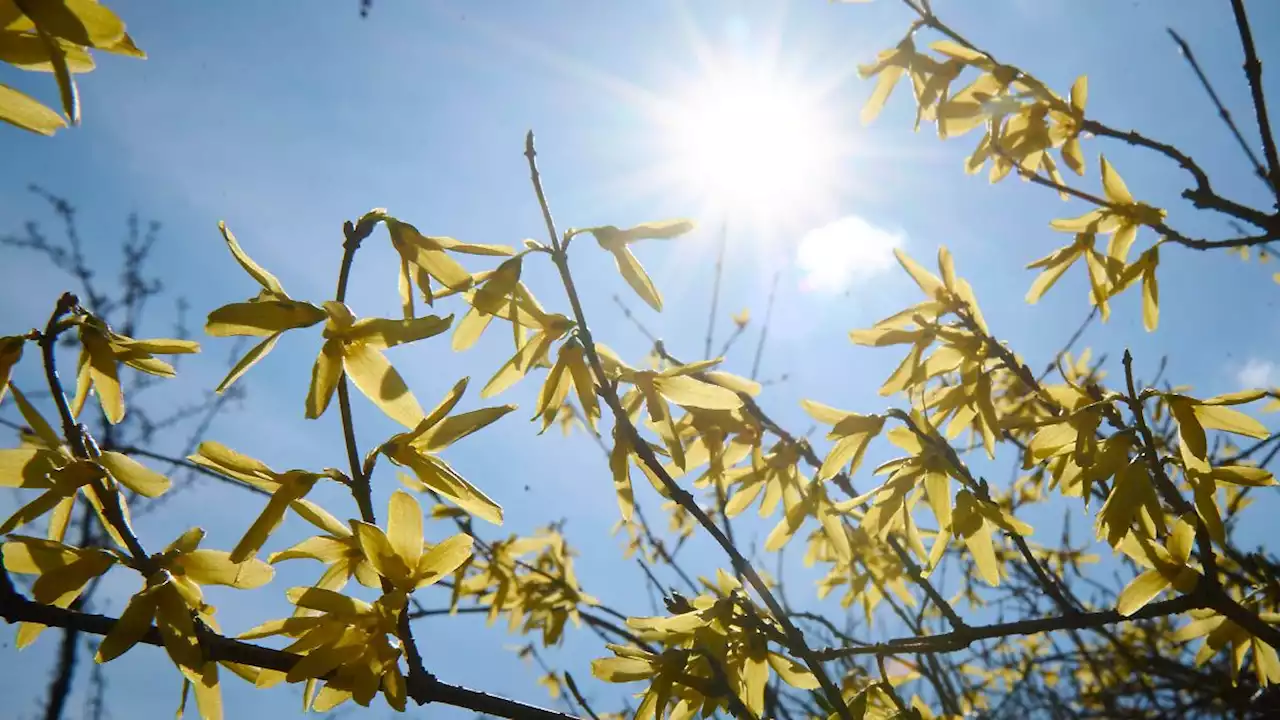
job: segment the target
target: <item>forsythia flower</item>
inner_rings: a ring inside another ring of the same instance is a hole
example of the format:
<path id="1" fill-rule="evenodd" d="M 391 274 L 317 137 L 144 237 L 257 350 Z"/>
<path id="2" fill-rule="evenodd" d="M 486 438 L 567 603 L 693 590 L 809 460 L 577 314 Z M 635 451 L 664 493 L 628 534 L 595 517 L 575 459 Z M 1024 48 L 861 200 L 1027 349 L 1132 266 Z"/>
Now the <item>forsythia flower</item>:
<path id="1" fill-rule="evenodd" d="M 649 681 L 633 720 L 668 717 L 669 706 L 671 718 L 690 718 L 696 715 L 709 716 L 718 709 L 732 705 L 731 697 L 739 699 L 754 716 L 762 717 L 770 667 L 785 683 L 800 689 L 813 689 L 819 686 L 811 672 L 787 656 L 769 649 L 769 635 L 765 630 L 773 621 L 750 603 L 737 581 L 720 571 L 712 594 L 701 595 L 691 601 L 676 595 L 667 601 L 673 615 L 669 617 L 629 618 L 626 624 L 640 640 L 662 646 L 660 653 L 636 647 L 612 644 L 607 646 L 616 656 L 592 661 L 592 673 L 607 682 Z M 731 686 L 725 689 L 718 680 L 722 676 Z"/>
<path id="2" fill-rule="evenodd" d="M 199 352 L 199 344 L 191 341 L 171 339 L 136 340 L 114 333 L 102 320 L 90 315 L 77 316 L 81 349 L 78 363 L 76 392 L 72 404 L 72 414 L 80 414 L 91 388 L 95 391 L 104 413 L 110 423 L 119 423 L 125 415 L 125 404 L 118 373 L 118 365 L 122 363 L 139 371 L 161 377 L 174 377 L 175 371 L 171 365 L 154 357 L 153 354 L 182 354 Z"/>
<path id="3" fill-rule="evenodd" d="M 239 562 L 255 556 L 270 535 L 281 523 L 287 510 L 301 501 L 319 478 L 336 476 L 336 471 L 317 473 L 300 470 L 291 470 L 281 473 L 273 470 L 260 461 L 238 453 L 217 442 L 204 441 L 188 460 L 215 473 L 234 479 L 271 494 L 267 505 L 231 553 L 233 560 Z"/>
<path id="4" fill-rule="evenodd" d="M 511 405 L 487 408 L 451 417 L 446 417 L 461 399 L 469 380 L 465 378 L 458 382 L 442 402 L 417 424 L 412 431 L 395 435 L 373 451 L 384 455 L 395 464 L 412 469 L 414 476 L 401 475 L 401 479 L 407 487 L 420 491 L 435 491 L 470 513 L 495 524 L 502 523 L 502 508 L 490 498 L 460 475 L 435 453 L 457 440 L 472 433 L 497 420 L 515 408 Z"/>
<path id="5" fill-rule="evenodd" d="M 686 219 L 645 223 L 626 229 L 620 229 L 611 225 L 575 230 L 569 233 L 569 237 L 582 233 L 592 233 L 600 247 L 613 255 L 619 272 L 636 293 L 655 310 L 662 311 L 662 300 L 661 295 L 639 262 L 627 246 L 632 243 L 645 239 L 670 239 L 687 233 L 694 228 L 694 223 Z"/>
<path id="6" fill-rule="evenodd" d="M 315 364 L 306 404 L 306 417 L 317 418 L 323 414 L 344 372 L 363 393 L 388 416 L 407 427 L 413 427 L 423 413 L 401 376 L 380 352 L 385 349 L 440 334 L 449 328 L 453 317 L 426 316 L 405 320 L 370 318 L 358 320 L 344 304 L 330 301 L 323 304 L 328 317 L 324 330 L 325 342 Z"/>
<path id="7" fill-rule="evenodd" d="M 14 512 L 0 527 L 0 534 L 9 532 L 49 513 L 48 538 L 61 542 L 70 521 L 75 501 L 81 490 L 99 481 L 107 492 L 117 492 L 117 483 L 145 497 L 157 497 L 169 489 L 170 480 L 124 454 L 113 451 L 99 452 L 94 460 L 77 460 L 53 430 L 18 389 L 13 387 L 14 398 L 31 431 L 23 440 L 23 447 L 0 450 L 0 487 L 42 489 L 43 493 Z M 112 538 L 119 544 L 124 544 L 113 525 L 106 521 L 96 492 L 86 492 L 85 496 Z"/>
<path id="8" fill-rule="evenodd" d="M 223 585 L 241 589 L 252 589 L 266 584 L 273 576 L 272 567 L 255 559 L 242 563 L 234 562 L 227 552 L 197 549 L 205 534 L 201 528 L 191 528 L 152 559 L 161 568 L 147 580 L 144 589 L 132 596 L 116 623 L 98 647 L 97 662 L 107 662 L 126 652 L 140 641 L 155 621 L 167 653 L 184 676 L 184 698 L 188 683 L 193 688 L 202 718 L 222 718 L 222 711 L 217 662 L 206 660 L 200 645 L 198 622 L 217 632 L 213 607 L 204 602 L 201 585 Z"/>
<path id="9" fill-rule="evenodd" d="M 249 351 L 233 368 L 217 388 L 217 392 L 225 391 L 254 364 L 263 358 L 273 348 L 280 337 L 286 330 L 309 327 L 327 318 L 323 310 L 309 303 L 292 299 L 286 292 L 276 277 L 256 263 L 243 251 L 235 237 L 223 222 L 219 222 L 219 228 L 234 258 L 262 288 L 258 295 L 245 302 L 228 304 L 215 310 L 209 314 L 205 329 L 208 334 L 215 336 L 247 336 L 266 337 L 263 341 Z"/>
<path id="10" fill-rule="evenodd" d="M 351 521 L 354 533 L 367 559 L 377 573 L 394 587 L 408 593 L 418 588 L 433 584 L 443 577 L 452 573 L 472 555 L 473 538 L 464 534 L 455 535 L 425 550 L 422 529 L 423 515 L 418 502 L 406 492 L 398 490 L 393 493 L 389 502 L 386 531 L 364 522 Z"/>

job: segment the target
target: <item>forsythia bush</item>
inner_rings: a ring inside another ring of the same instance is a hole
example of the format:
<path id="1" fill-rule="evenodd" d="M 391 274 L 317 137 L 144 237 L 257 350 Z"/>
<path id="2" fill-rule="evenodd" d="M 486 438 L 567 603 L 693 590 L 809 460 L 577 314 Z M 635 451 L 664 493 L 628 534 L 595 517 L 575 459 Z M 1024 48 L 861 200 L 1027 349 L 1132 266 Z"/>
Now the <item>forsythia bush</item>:
<path id="1" fill-rule="evenodd" d="M 17 448 L 0 451 L 0 485 L 22 489 L 27 503 L 0 525 L 5 573 L 36 575 L 29 600 L 4 581 L 0 605 L 24 647 L 51 624 L 104 634 L 97 661 L 113 661 L 141 642 L 164 646 L 204 718 L 221 717 L 220 684 L 228 672 L 260 687 L 303 682 L 307 709 L 326 710 L 346 701 L 439 702 L 510 717 L 563 717 L 557 713 L 446 684 L 426 668 L 414 642 L 415 594 L 434 584 L 448 587 L 452 608 L 480 607 L 543 647 L 559 644 L 567 627 L 585 622 L 613 640 L 590 672 L 638 692 L 633 717 L 931 718 L 1000 712 L 1005 701 L 1029 711 L 1090 715 L 1250 714 L 1276 701 L 1280 673 L 1280 565 L 1273 554 L 1240 549 L 1231 531 L 1253 492 L 1275 492 L 1272 473 L 1252 459 L 1277 438 L 1248 411 L 1280 407 L 1269 389 L 1206 397 L 1138 383 L 1126 350 L 1122 377 L 1109 379 L 1086 354 L 1061 353 L 1053 369 L 1037 375 L 994 333 L 947 248 L 939 248 L 935 271 L 900 252 L 897 260 L 920 289 L 919 302 L 851 336 L 853 343 L 906 352 L 881 389 L 900 409 L 862 414 L 808 400 L 803 409 L 827 431 L 825 451 L 784 429 L 765 412 L 761 385 L 720 369 L 718 357 L 681 362 L 659 344 L 654 362 L 632 365 L 595 339 L 571 269 L 572 254 L 607 251 L 630 288 L 655 310 L 663 307 L 661 292 L 630 250 L 635 243 L 677 238 L 694 227 L 686 220 L 557 230 L 540 180 L 531 133 L 525 150 L 547 235 L 518 249 L 432 236 L 380 209 L 349 223 L 333 298 L 293 298 L 224 224 L 220 229 L 228 251 L 261 290 L 208 313 L 207 334 L 257 339 L 218 388 L 231 387 L 283 340 L 318 347 L 302 416 L 341 415 L 349 468 L 276 469 L 214 441 L 204 442 L 188 461 L 262 495 L 261 511 L 230 550 L 204 548 L 198 526 L 175 538 L 139 538 L 130 523 L 130 503 L 165 494 L 169 480 L 129 455 L 100 447 L 78 419 L 91 401 L 114 423 L 127 414 L 121 368 L 169 378 L 175 371 L 160 356 L 198 351 L 196 342 L 122 336 L 67 294 L 58 299 L 44 329 L 0 339 L 0 397 L 16 405 L 29 429 Z M 1112 297 L 1137 291 L 1148 331 L 1158 327 L 1160 253 L 1224 249 L 1245 253 L 1280 238 L 1280 214 L 1219 196 L 1192 157 L 1142 133 L 1116 130 L 1090 114 L 1086 77 L 1061 93 L 977 47 L 935 15 L 926 0 L 905 1 L 914 18 L 903 40 L 861 70 L 876 83 L 863 117 L 870 121 L 904 80 L 917 103 L 917 124 L 933 123 L 942 138 L 982 133 L 965 169 L 997 182 L 1013 174 L 1091 207 L 1081 216 L 1051 220 L 1071 241 L 1037 261 L 1027 302 L 1034 303 L 1074 266 L 1084 266 L 1095 310 L 1105 321 Z M 466 350 L 493 324 L 512 337 L 512 355 L 482 386 L 486 399 L 522 381 L 542 383 L 533 420 L 599 435 L 606 448 L 628 553 L 679 572 L 690 593 L 668 592 L 662 617 L 628 617 L 599 603 L 574 573 L 573 552 L 555 526 L 533 536 L 486 542 L 472 520 L 502 525 L 502 505 L 448 465 L 446 449 L 515 410 L 510 404 L 454 413 L 470 382 L 464 377 L 426 411 L 383 352 L 400 344 Z M 0 56 L 19 68 L 55 71 L 70 119 L 77 115 L 70 74 L 93 67 L 85 47 L 140 55 L 111 11 L 91 1 L 0 0 Z M 1191 178 L 1186 199 L 1255 229 L 1220 241 L 1187 236 L 1127 186 L 1116 167 L 1089 149 L 1100 138 L 1164 155 Z M 753 507 L 774 525 L 763 550 L 802 545 L 805 563 L 825 570 L 816 593 L 840 598 L 830 618 L 792 611 L 768 576 L 735 545 L 727 520 Z M 203 586 L 262 587 L 285 560 L 317 561 L 315 585 L 284 590 L 298 611 L 231 637 L 221 634 Z M 1051 501 L 1091 514 L 1097 538 L 1127 575 L 1121 588 L 1100 603 L 1079 588 L 1092 542 L 1032 543 L 1026 508 Z M 359 248 L 389 241 L 399 257 L 397 273 L 401 318 L 358 318 L 343 301 Z M 675 537 L 706 533 L 721 547 L 727 567 L 712 578 L 688 578 L 660 526 L 646 519 L 631 486 L 639 475 L 660 494 Z M 88 583 L 117 565 L 137 571 L 139 587 L 117 619 L 66 610 Z M 913 634 L 872 643 L 849 634 L 839 609 L 855 606 L 866 619 L 893 612 Z M 2 86 L 0 117 L 33 131 L 52 132 L 64 119 Z M 404 430 L 364 445 L 352 421 L 351 385 Z M 42 367 L 57 415 L 47 420 L 8 377 L 23 358 Z M 66 528 L 77 500 L 89 504 L 113 542 L 108 548 L 67 545 Z M 1257 171 L 1280 200 L 1280 165 L 1259 89 L 1255 99 L 1264 152 Z M 528 263 L 552 263 L 564 296 L 545 306 L 520 279 Z M 264 558 L 261 549 L 289 513 L 316 527 L 316 535 Z M 970 469 L 969 451 L 1019 464 L 1018 480 L 999 488 Z M 73 333 L 81 349 L 69 400 L 55 363 L 55 343 Z M 984 604 L 1006 593 L 999 623 L 967 621 L 952 603 Z M 549 672 L 552 695 L 569 692 L 576 712 L 597 717 L 568 673 Z M 346 486 L 354 507 L 323 507 L 307 498 L 318 483 Z M 946 564 L 962 570 L 958 598 L 946 599 L 931 579 Z M 901 457 L 860 473 L 868 445 L 888 441 Z M 1248 80 L 1260 84 L 1248 23 L 1237 0 Z M 391 483 L 393 466 L 401 484 L 384 510 L 373 505 L 373 483 Z M 438 544 L 423 541 L 426 522 L 452 523 L 457 533 Z M 351 580 L 381 594 L 370 603 L 343 592 Z M 248 641 L 287 637 L 279 650 Z"/>

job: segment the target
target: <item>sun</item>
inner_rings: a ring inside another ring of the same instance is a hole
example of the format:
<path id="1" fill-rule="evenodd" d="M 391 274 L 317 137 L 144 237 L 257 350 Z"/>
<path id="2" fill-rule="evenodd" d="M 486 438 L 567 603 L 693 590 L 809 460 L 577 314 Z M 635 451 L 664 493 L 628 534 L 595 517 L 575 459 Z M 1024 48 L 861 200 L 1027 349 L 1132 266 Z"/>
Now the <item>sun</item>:
<path id="1" fill-rule="evenodd" d="M 773 227 L 802 217 L 807 211 L 831 197 L 842 147 L 817 85 L 764 68 L 734 65 L 710 69 L 704 77 L 690 83 L 665 103 L 661 119 L 668 173 L 682 192 L 693 194 L 708 210 L 734 224 Z"/>

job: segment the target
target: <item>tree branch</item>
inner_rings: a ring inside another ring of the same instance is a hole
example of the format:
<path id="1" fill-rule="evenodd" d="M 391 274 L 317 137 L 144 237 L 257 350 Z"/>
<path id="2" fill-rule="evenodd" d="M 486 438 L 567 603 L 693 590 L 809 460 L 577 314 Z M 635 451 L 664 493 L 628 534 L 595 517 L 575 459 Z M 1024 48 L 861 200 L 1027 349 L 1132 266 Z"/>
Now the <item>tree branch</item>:
<path id="1" fill-rule="evenodd" d="M 355 435 L 354 422 L 350 403 L 348 378 L 345 369 L 339 379 L 337 388 L 341 421 L 351 474 L 349 489 L 358 506 L 362 521 L 371 525 L 376 525 L 376 516 L 373 509 L 370 477 L 372 466 L 366 466 L 361 460 Z M 344 303 L 349 279 L 355 255 L 364 239 L 373 231 L 374 223 L 362 220 L 358 225 L 347 221 L 344 225 L 344 252 L 340 267 L 335 296 L 336 303 Z M 422 657 L 414 639 L 410 622 L 410 612 L 407 605 L 399 615 L 397 633 L 404 646 L 408 670 L 408 681 L 419 685 L 434 682 L 436 677 L 425 669 Z M 393 588 L 389 580 L 382 578 L 382 590 L 389 593 Z"/>
<path id="2" fill-rule="evenodd" d="M 1188 43 L 1175 31 L 1171 28 L 1166 28 L 1167 32 L 1177 45 L 1181 53 L 1207 94 L 1222 120 L 1248 159 L 1256 174 L 1268 187 L 1272 188 L 1265 169 L 1253 150 L 1243 136 L 1229 111 L 1223 103 L 1207 77 L 1199 65 Z"/>
<path id="3" fill-rule="evenodd" d="M 578 720 L 572 716 L 467 688 L 442 682 L 430 675 L 407 679 L 408 695 L 420 704 L 435 702 L 515 720 Z M 35 602 L 21 595 L 13 586 L 6 571 L 0 566 L 0 616 L 10 623 L 29 622 L 52 627 L 67 628 L 97 635 L 107 635 L 119 620 L 112 617 L 75 611 Z M 203 632 L 201 638 L 202 649 L 211 660 L 229 662 L 287 673 L 304 656 L 232 639 L 212 632 Z M 163 641 L 157 628 L 153 627 L 141 639 L 141 643 L 163 647 Z"/>
<path id="4" fill-rule="evenodd" d="M 1240 219 L 1262 228 L 1277 232 L 1277 217 L 1222 197 L 1213 191 L 1207 174 L 1191 157 L 1172 145 L 1151 139 L 1135 131 L 1122 131 L 1087 117 L 1081 125 L 1082 131 L 1101 137 L 1107 137 L 1157 152 L 1176 162 L 1192 176 L 1196 187 L 1185 190 L 1181 195 L 1198 208 L 1214 210 Z M 1015 76 L 1027 80 L 1035 80 L 1032 76 L 1018 67 L 1001 63 L 989 53 L 979 48 L 940 20 L 929 8 L 927 3 L 918 4 L 913 0 L 902 0 L 919 18 L 917 24 L 931 28 L 967 48 L 982 55 L 994 64 L 1012 70 Z M 1252 50 L 1252 39 L 1250 35 L 1246 49 L 1246 72 L 1249 72 L 1248 55 Z M 1254 74 L 1250 74 L 1251 86 L 1257 90 L 1254 97 L 1261 98 L 1260 79 L 1258 85 L 1252 85 Z M 1198 247 L 1194 244 L 1187 244 L 1195 249 L 1207 249 L 1214 246 Z M 1248 32 L 1247 21 L 1242 27 L 1242 36 Z M 1256 67 L 1256 77 L 1260 78 L 1260 63 Z M 1273 178 L 1277 167 L 1272 164 Z M 1234 6 L 1241 0 L 1232 0 Z M 1265 104 L 1262 113 L 1265 118 Z M 1203 243 L 1214 241 L 1193 241 Z M 1253 56 L 1256 64 L 1256 52 Z M 1275 239 L 1274 233 L 1269 239 Z"/>
<path id="5" fill-rule="evenodd" d="M 1091 629 L 1109 625 L 1177 614 L 1194 609 L 1209 607 L 1208 598 L 1194 593 L 1167 600 L 1148 604 L 1138 611 L 1126 617 L 1114 610 L 1055 616 L 979 626 L 973 626 L 938 635 L 905 637 L 867 645 L 822 649 L 815 652 L 820 659 L 828 660 L 861 655 L 887 655 L 907 653 L 949 653 L 965 649 L 975 642 L 1012 636 L 1029 635 L 1057 631 Z"/>
<path id="6" fill-rule="evenodd" d="M 784 631 L 790 644 L 789 650 L 801 658 L 817 679 L 827 697 L 842 720 L 852 720 L 841 693 L 806 643 L 802 632 L 790 619 L 759 574 L 700 507 L 692 496 L 674 481 L 632 423 L 604 369 L 590 332 L 578 293 L 545 196 L 535 158 L 534 137 L 531 130 L 527 135 L 525 152 L 535 192 L 542 212 L 552 249 L 552 255 L 571 307 L 590 367 L 599 385 L 599 390 L 619 427 L 639 458 L 660 481 L 674 501 L 683 506 L 709 534 L 728 556 L 735 571 L 739 572 L 755 590 Z"/>
<path id="7" fill-rule="evenodd" d="M 1269 230 L 1261 235 L 1246 236 L 1219 240 L 1209 240 L 1189 237 L 1185 235 L 1163 222 L 1146 223 L 1147 226 L 1163 235 L 1171 242 L 1196 250 L 1220 249 L 1261 245 L 1280 239 L 1280 223 L 1271 218 L 1263 226 Z M 1025 171 L 1019 168 L 1019 175 L 1030 182 L 1052 189 L 1091 203 L 1099 207 L 1119 212 L 1120 208 L 1098 196 L 1055 181 L 1033 172 Z"/>
<path id="8" fill-rule="evenodd" d="M 82 460 L 93 460 L 85 428 L 76 423 L 58 375 L 56 363 L 56 345 L 57 339 L 66 326 L 60 325 L 60 320 L 78 306 L 79 300 L 73 293 L 67 292 L 60 297 L 39 339 L 46 380 L 60 417 L 63 434 L 75 457 Z M 91 482 L 91 487 L 101 506 L 103 514 L 124 543 L 136 567 L 150 576 L 156 569 L 155 563 L 144 549 L 128 522 L 117 489 L 108 487 L 100 478 Z"/>
<path id="9" fill-rule="evenodd" d="M 1131 353 L 1126 349 L 1123 360 L 1128 394 L 1126 398 L 1143 441 L 1146 458 L 1156 487 L 1175 511 L 1181 514 L 1192 514 L 1195 518 L 1195 533 L 1197 552 L 1204 570 L 1202 585 L 1206 585 L 1209 591 L 1208 606 L 1223 615 L 1250 634 L 1274 647 L 1280 647 L 1280 631 L 1240 604 L 1223 589 L 1218 577 L 1216 560 L 1207 526 L 1192 504 L 1183 497 L 1167 474 L 1157 454 L 1154 438 L 1146 421 L 1141 398 L 1136 392 L 1133 378 Z"/>
<path id="10" fill-rule="evenodd" d="M 1262 82 L 1262 68 L 1255 46 L 1246 12 L 1242 0 L 1231 0 L 1232 9 L 1245 58 L 1243 67 L 1250 89 L 1256 119 L 1265 157 L 1267 158 L 1269 182 L 1277 200 L 1277 206 L 1280 207 L 1280 156 L 1269 120 L 1264 89 Z"/>

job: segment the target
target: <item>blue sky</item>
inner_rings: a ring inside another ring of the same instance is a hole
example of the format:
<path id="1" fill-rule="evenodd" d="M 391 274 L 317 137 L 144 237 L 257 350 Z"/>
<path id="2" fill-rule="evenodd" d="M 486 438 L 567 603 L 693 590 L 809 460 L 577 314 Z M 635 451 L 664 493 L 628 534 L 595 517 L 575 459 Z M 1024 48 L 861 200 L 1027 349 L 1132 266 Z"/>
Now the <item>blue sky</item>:
<path id="1" fill-rule="evenodd" d="M 24 186 L 35 182 L 76 202 L 94 255 L 112 264 L 125 213 L 135 210 L 165 223 L 157 263 L 198 315 L 256 292 L 218 238 L 216 222 L 225 219 L 254 258 L 277 274 L 292 295 L 318 302 L 330 296 L 341 251 L 341 223 L 380 206 L 429 233 L 510 245 L 543 235 L 522 152 L 523 134 L 532 127 L 552 208 L 562 228 L 694 216 L 706 221 L 694 235 L 636 250 L 667 299 L 666 313 L 650 312 L 620 281 L 607 254 L 582 241 L 573 257 L 597 337 L 637 363 L 649 348 L 609 298 L 616 292 L 678 356 L 701 352 L 719 212 L 668 172 L 673 161 L 661 110 L 697 93 L 724 67 L 773 68 L 812 102 L 836 144 L 831 181 L 786 190 L 804 201 L 762 227 L 730 215 L 731 238 L 719 324 L 724 333 L 729 313 L 750 307 L 754 323 L 727 368 L 746 374 L 772 274 L 784 273 L 761 378 L 789 378 L 767 390 L 762 402 L 787 426 L 804 431 L 801 397 L 868 412 L 888 404 L 874 393 L 901 353 L 853 347 L 845 335 L 915 301 L 917 290 L 884 254 L 895 243 L 930 264 L 940 242 L 952 248 L 960 273 L 971 280 L 993 330 L 1038 367 L 1087 314 L 1085 280 L 1075 269 L 1034 308 L 1021 301 L 1034 275 L 1023 266 L 1070 239 L 1047 228 L 1049 219 L 1081 214 L 1083 207 L 1012 179 L 995 188 L 961 170 L 976 137 L 943 142 L 910 130 L 914 109 L 904 86 L 870 128 L 857 121 L 871 84 L 858 80 L 855 67 L 898 41 L 911 19 L 900 3 L 748 2 L 534 3 L 376 2 L 369 20 L 358 19 L 355 2 L 168 4 L 112 2 L 149 60 L 106 58 L 80 82 L 84 125 L 49 140 L 0 127 L 7 161 L 0 168 L 0 232 L 15 231 L 26 218 L 50 220 Z M 1266 197 L 1165 34 L 1166 25 L 1183 33 L 1250 138 L 1253 130 L 1230 14 L 1223 3 L 1014 0 L 978 5 L 936 0 L 938 14 L 974 40 L 1065 91 L 1077 74 L 1090 75 L 1090 114 L 1115 127 L 1137 127 L 1192 152 L 1227 196 L 1263 205 Z M 1273 266 L 1243 265 L 1232 256 L 1171 248 L 1161 256 L 1161 329 L 1146 335 L 1132 297 L 1118 301 L 1110 324 L 1091 327 L 1085 342 L 1117 359 L 1127 342 L 1149 376 L 1163 354 L 1171 355 L 1170 377 L 1208 396 L 1250 383 L 1280 384 Z M 496 399 L 522 409 L 449 453 L 449 461 L 506 507 L 508 522 L 490 538 L 564 517 L 586 590 L 625 612 L 649 613 L 641 575 L 617 556 L 616 507 L 603 460 L 587 437 L 537 436 L 526 418 L 541 380 L 537 376 Z M 344 465 L 336 414 L 305 422 L 301 409 L 319 332 L 292 333 L 246 378 L 251 398 L 215 426 L 210 436 L 282 468 Z M 534 672 L 502 647 L 520 639 L 459 617 L 420 624 L 426 664 L 445 680 L 545 703 Z M 476 391 L 510 349 L 496 333 L 464 355 L 451 354 L 444 339 L 389 354 L 428 407 L 464 374 L 476 380 L 464 408 L 480 406 Z M 257 502 L 212 485 L 185 493 L 141 529 L 145 543 L 160 547 L 192 523 L 209 529 L 208 547 L 230 547 L 258 511 Z M 1188 178 L 1167 162 L 1093 140 L 1083 188 L 1098 189 L 1096 153 L 1103 148 L 1138 197 L 1170 208 L 1172 223 L 1192 234 L 1220 235 L 1230 230 L 1175 200 Z M 155 649 L 142 649 L 107 667 L 115 716 L 162 717 L 176 705 L 179 678 Z M 0 248 L 0 333 L 16 333 L 41 323 L 66 282 L 56 270 Z M 394 256 L 380 231 L 357 258 L 350 303 L 359 315 L 395 315 Z M 22 654 L 0 654 L 0 693 L 33 714 L 56 646 L 52 634 Z M 314 579 L 315 567 L 295 562 L 249 602 L 224 593 L 220 619 L 233 632 L 288 611 L 281 589 Z M 296 688 L 258 693 L 232 679 L 224 684 L 230 716 L 289 714 L 298 708 Z M 1249 8 L 1272 95 L 1280 97 L 1280 5 L 1254 1 Z M 585 631 L 549 655 L 603 701 L 619 692 L 589 680 L 588 660 L 601 652 Z M 229 342 L 208 339 L 208 356 L 186 364 L 174 392 L 187 397 L 218 382 Z M 550 267 L 527 262 L 525 280 L 549 308 L 564 309 Z M 394 432 L 393 424 L 356 398 L 363 448 Z M 51 78 L 5 71 L 3 80 L 57 102 Z M 137 581 L 112 575 L 103 611 L 119 608 Z M 707 573 L 721 563 L 711 547 L 696 546 L 690 556 Z M 747 521 L 740 536 L 760 544 L 768 527 Z M 288 523 L 273 544 L 299 540 L 307 529 Z M 799 601 L 811 577 L 797 570 L 790 595 Z M 395 476 L 378 475 L 380 510 Z M 346 507 L 340 493 L 324 492 L 336 511 Z M 874 446 L 871 461 L 892 451 Z"/>

